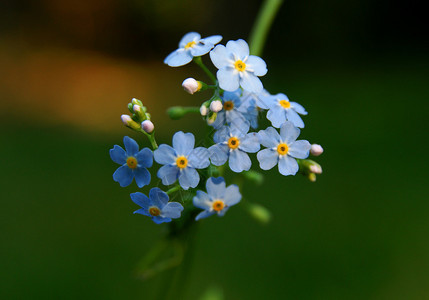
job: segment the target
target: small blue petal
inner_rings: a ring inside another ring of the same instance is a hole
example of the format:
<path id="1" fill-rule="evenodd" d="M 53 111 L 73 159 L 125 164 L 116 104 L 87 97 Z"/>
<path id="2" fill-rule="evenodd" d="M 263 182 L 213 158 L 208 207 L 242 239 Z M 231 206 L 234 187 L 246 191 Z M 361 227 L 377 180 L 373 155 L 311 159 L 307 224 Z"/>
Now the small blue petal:
<path id="1" fill-rule="evenodd" d="M 300 128 L 304 128 L 304 123 L 299 115 L 291 108 L 286 110 L 286 116 L 287 120 L 292 122 L 295 126 Z"/>
<path id="2" fill-rule="evenodd" d="M 193 57 L 190 52 L 183 49 L 178 49 L 171 53 L 165 58 L 164 63 L 171 67 L 177 67 L 185 65 L 192 61 Z"/>
<path id="3" fill-rule="evenodd" d="M 291 108 L 295 110 L 298 113 L 302 115 L 306 115 L 308 114 L 304 107 L 299 104 L 295 102 L 290 102 L 291 106 Z"/>
<path id="4" fill-rule="evenodd" d="M 282 156 L 279 160 L 278 166 L 279 172 L 283 175 L 287 176 L 288 175 L 295 175 L 297 172 L 299 168 L 298 164 L 295 159 L 292 158 L 292 157 L 285 155 L 287 156 Z"/>
<path id="5" fill-rule="evenodd" d="M 148 148 L 144 148 L 137 153 L 136 158 L 139 166 L 142 166 L 146 168 L 150 168 L 153 164 L 153 155 L 152 151 Z"/>
<path id="6" fill-rule="evenodd" d="M 213 137 L 214 142 L 217 143 L 221 143 L 228 140 L 229 138 L 230 129 L 226 126 L 223 127 L 222 127 L 217 131 L 216 131 Z"/>
<path id="7" fill-rule="evenodd" d="M 210 155 L 209 150 L 203 147 L 199 147 L 197 148 L 196 148 L 189 154 L 188 159 L 188 163 L 189 167 L 198 169 L 207 168 L 210 164 L 209 157 Z"/>
<path id="8" fill-rule="evenodd" d="M 237 185 L 231 185 L 226 188 L 226 189 L 224 201 L 227 206 L 231 206 L 236 204 L 239 203 L 242 197 L 239 191 L 239 189 Z"/>
<path id="9" fill-rule="evenodd" d="M 191 48 L 189 48 L 189 50 L 192 56 L 196 57 L 197 56 L 201 56 L 208 53 L 214 46 L 213 44 L 205 44 L 199 43 L 197 44 Z"/>
<path id="10" fill-rule="evenodd" d="M 288 155 L 289 155 L 296 158 L 303 159 L 307 158 L 309 156 L 309 152 L 311 148 L 311 144 L 308 141 L 304 140 L 300 140 L 292 143 L 289 147 Z"/>
<path id="11" fill-rule="evenodd" d="M 248 58 L 248 60 L 246 62 L 247 67 L 253 70 L 253 73 L 257 76 L 264 76 L 267 72 L 268 71 L 267 68 L 265 61 L 261 58 L 257 56 L 250 55 Z"/>
<path id="12" fill-rule="evenodd" d="M 198 173 L 195 169 L 187 167 L 188 168 L 183 169 L 179 174 L 179 183 L 182 188 L 186 190 L 190 188 L 194 188 L 198 185 L 200 178 Z"/>
<path id="13" fill-rule="evenodd" d="M 125 150 L 121 147 L 117 145 L 115 145 L 114 148 L 109 151 L 111 159 L 116 163 L 122 165 L 126 163 L 127 156 Z"/>
<path id="14" fill-rule="evenodd" d="M 175 163 L 176 157 L 177 156 L 176 151 L 170 146 L 165 144 L 161 144 L 154 152 L 154 158 L 157 163 L 162 164 L 170 164 Z"/>
<path id="15" fill-rule="evenodd" d="M 269 170 L 273 168 L 278 162 L 279 158 L 277 151 L 270 149 L 263 149 L 257 153 L 257 158 L 260 164 L 260 168 L 264 170 Z"/>
<path id="16" fill-rule="evenodd" d="M 125 187 L 131 184 L 134 176 L 132 170 L 126 165 L 124 165 L 120 167 L 114 172 L 113 177 L 114 181 L 118 182 L 119 183 L 121 187 Z"/>
<path id="17" fill-rule="evenodd" d="M 223 199 L 225 196 L 226 188 L 225 181 L 223 177 L 219 177 L 215 178 L 211 177 L 207 180 L 206 184 L 206 188 L 209 195 L 212 199 Z"/>
<path id="18" fill-rule="evenodd" d="M 246 136 L 241 139 L 240 138 L 240 142 L 239 149 L 249 153 L 254 153 L 260 150 L 260 145 L 258 137 L 258 135 L 259 134 L 251 132 L 253 133 L 248 133 Z"/>
<path id="19" fill-rule="evenodd" d="M 195 142 L 195 138 L 193 134 L 191 133 L 186 133 L 186 134 L 181 131 L 174 133 L 173 140 L 173 147 L 176 151 L 177 155 L 185 155 L 185 156 L 189 155 L 192 150 L 193 150 Z"/>
<path id="20" fill-rule="evenodd" d="M 242 76 L 240 80 L 240 84 L 243 89 L 247 91 L 255 93 L 259 93 L 263 90 L 263 86 L 261 81 L 258 77 L 251 73 L 250 72 L 244 71 Z"/>
<path id="21" fill-rule="evenodd" d="M 162 181 L 163 184 L 166 185 L 170 185 L 174 183 L 177 179 L 179 172 L 179 168 L 176 166 L 168 165 L 164 165 L 158 170 L 157 175 Z"/>
<path id="22" fill-rule="evenodd" d="M 200 208 L 206 210 L 211 208 L 211 202 L 209 197 L 208 194 L 202 191 L 198 190 L 196 193 L 196 196 L 194 196 L 193 201 L 193 205 L 198 208 Z"/>
<path id="23" fill-rule="evenodd" d="M 212 61 L 216 68 L 220 69 L 229 65 L 231 65 L 230 64 L 229 60 L 232 58 L 229 51 L 222 45 L 217 45 L 210 53 L 210 57 Z"/>
<path id="24" fill-rule="evenodd" d="M 155 216 L 157 217 L 152 217 L 153 223 L 154 221 L 157 225 L 158 224 L 164 223 L 171 222 L 172 219 L 170 218 L 166 218 L 159 216 Z"/>
<path id="25" fill-rule="evenodd" d="M 201 219 L 206 218 L 213 215 L 214 213 L 214 211 L 212 212 L 205 210 L 201 212 L 196 216 L 195 220 L 197 221 Z"/>
<path id="26" fill-rule="evenodd" d="M 162 212 L 162 216 L 168 218 L 175 219 L 173 218 L 178 218 L 181 216 L 181 212 L 185 209 L 184 208 L 180 203 L 176 202 L 169 202 L 163 207 Z"/>
<path id="27" fill-rule="evenodd" d="M 179 43 L 179 48 L 184 48 L 189 42 L 196 41 L 196 42 L 200 40 L 201 39 L 201 35 L 199 33 L 195 32 L 190 32 L 186 34 L 182 37 L 182 38 Z"/>
<path id="28" fill-rule="evenodd" d="M 235 150 L 230 152 L 229 163 L 230 169 L 235 172 L 238 173 L 249 170 L 251 166 L 251 161 L 247 153 L 244 152 L 240 150 Z"/>
<path id="29" fill-rule="evenodd" d="M 268 148 L 272 148 L 277 146 L 279 144 L 280 140 L 280 136 L 278 132 L 273 127 L 269 127 L 265 130 L 262 130 L 258 132 L 259 138 L 259 142 L 264 146 Z"/>
<path id="30" fill-rule="evenodd" d="M 128 156 L 134 156 L 137 154 L 139 147 L 136 141 L 131 138 L 130 138 L 127 136 L 125 136 L 123 141 L 125 146 L 126 151 Z"/>
<path id="31" fill-rule="evenodd" d="M 213 165 L 218 166 L 225 164 L 228 159 L 228 155 L 229 149 L 228 151 L 228 146 L 224 144 L 216 144 L 212 146 L 208 149 L 208 150 L 210 154 L 210 159 Z"/>
<path id="32" fill-rule="evenodd" d="M 249 47 L 246 41 L 240 39 L 236 41 L 228 41 L 226 45 L 226 49 L 230 52 L 234 54 L 238 59 L 243 60 L 247 57 L 249 56 Z"/>
<path id="33" fill-rule="evenodd" d="M 218 35 L 212 35 L 214 36 L 210 36 L 203 39 L 202 42 L 206 44 L 210 43 L 214 45 L 218 43 L 222 40 L 222 36 Z"/>
<path id="34" fill-rule="evenodd" d="M 162 210 L 167 203 L 168 203 L 169 199 L 168 195 L 160 189 L 158 188 L 152 188 L 149 193 L 149 197 L 153 204 L 154 205 L 158 207 L 158 208 Z"/>
<path id="35" fill-rule="evenodd" d="M 152 207 L 152 202 L 147 196 L 142 193 L 138 192 L 134 193 L 131 193 L 130 196 L 133 202 L 138 205 L 145 209 L 148 209 L 151 205 Z"/>
<path id="36" fill-rule="evenodd" d="M 224 89 L 226 91 L 234 91 L 239 88 L 240 84 L 240 79 L 239 74 L 235 72 L 232 68 L 222 68 L 217 71 L 217 76 L 219 83 L 220 88 Z"/>
<path id="37" fill-rule="evenodd" d="M 139 209 L 133 212 L 135 214 L 141 214 L 147 216 L 152 217 L 152 216 L 147 209 L 143 208 Z"/>
<path id="38" fill-rule="evenodd" d="M 286 122 L 286 113 L 284 109 L 280 107 L 276 104 L 276 105 L 271 106 L 267 114 L 267 119 L 271 121 L 271 122 L 274 127 L 279 128 L 282 124 Z"/>
<path id="39" fill-rule="evenodd" d="M 146 168 L 140 167 L 142 168 L 138 168 L 133 171 L 134 173 L 135 180 L 138 187 L 141 188 L 149 184 L 151 179 L 151 176 L 149 172 Z"/>
<path id="40" fill-rule="evenodd" d="M 280 129 L 280 136 L 283 142 L 284 142 L 289 145 L 290 144 L 296 140 L 300 133 L 300 129 L 296 128 L 293 123 L 288 121 L 283 124 Z"/>

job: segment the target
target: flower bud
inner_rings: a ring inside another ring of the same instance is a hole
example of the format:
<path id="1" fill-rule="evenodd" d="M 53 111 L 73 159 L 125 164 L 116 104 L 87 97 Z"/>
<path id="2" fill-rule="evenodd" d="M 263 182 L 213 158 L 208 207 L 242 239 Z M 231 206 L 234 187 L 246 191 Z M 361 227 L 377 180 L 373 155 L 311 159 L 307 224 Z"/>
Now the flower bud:
<path id="1" fill-rule="evenodd" d="M 196 80 L 193 78 L 188 78 L 183 81 L 182 86 L 186 92 L 190 94 L 194 94 L 196 92 L 200 91 L 202 87 L 202 83 L 201 82 Z"/>
<path id="2" fill-rule="evenodd" d="M 137 98 L 133 98 L 131 102 L 134 106 L 135 105 L 143 106 L 143 103 L 139 100 Z"/>
<path id="3" fill-rule="evenodd" d="M 322 154 L 324 150 L 323 149 L 321 145 L 316 144 L 312 144 L 311 147 L 310 151 L 311 155 L 316 156 L 318 156 Z"/>
<path id="4" fill-rule="evenodd" d="M 167 113 L 171 119 L 176 120 L 178 120 L 182 118 L 187 112 L 185 108 L 178 106 L 173 106 L 175 107 L 170 107 L 167 111 Z"/>
<path id="5" fill-rule="evenodd" d="M 141 108 L 142 107 L 136 104 L 134 105 L 133 106 L 133 111 L 137 113 L 138 112 L 142 112 Z"/>
<path id="6" fill-rule="evenodd" d="M 320 174 L 322 173 L 322 169 L 320 165 L 316 164 L 315 165 L 311 165 L 309 168 L 310 172 L 316 174 Z"/>
<path id="7" fill-rule="evenodd" d="M 266 225 L 270 222 L 271 218 L 271 214 L 269 210 L 259 204 L 247 203 L 246 208 L 249 214 L 256 220 L 262 224 Z"/>
<path id="8" fill-rule="evenodd" d="M 141 127 L 138 123 L 133 120 L 132 119 L 129 115 L 124 115 L 126 114 L 122 115 L 121 114 L 121 119 L 125 126 L 126 126 L 134 130 L 138 130 L 138 132 L 141 128 Z"/>
<path id="9" fill-rule="evenodd" d="M 201 105 L 200 109 L 200 113 L 202 116 L 206 116 L 208 112 L 208 111 L 207 107 L 203 104 L 204 105 Z"/>
<path id="10" fill-rule="evenodd" d="M 223 105 L 221 101 L 219 100 L 214 100 L 216 101 L 212 101 L 210 105 L 210 110 L 216 113 L 222 110 L 223 109 Z"/>
<path id="11" fill-rule="evenodd" d="M 142 129 L 147 133 L 152 133 L 154 129 L 154 125 L 150 120 L 146 120 L 141 123 L 141 125 Z"/>
<path id="12" fill-rule="evenodd" d="M 217 113 L 211 112 L 210 112 L 207 119 L 207 124 L 209 125 L 213 124 L 216 120 L 217 116 Z"/>

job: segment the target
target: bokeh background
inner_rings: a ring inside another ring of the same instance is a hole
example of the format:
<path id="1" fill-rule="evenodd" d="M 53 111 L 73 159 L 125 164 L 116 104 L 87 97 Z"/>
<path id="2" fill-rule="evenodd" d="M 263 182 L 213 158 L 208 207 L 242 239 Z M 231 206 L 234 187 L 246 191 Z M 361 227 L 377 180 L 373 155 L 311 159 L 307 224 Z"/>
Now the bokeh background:
<path id="1" fill-rule="evenodd" d="M 286 1 L 273 25 L 263 56 L 270 70 L 262 82 L 271 93 L 284 92 L 308 110 L 302 137 L 324 145 L 325 153 L 318 159 L 325 173 L 313 184 L 301 176 L 284 178 L 275 171 L 268 172 L 264 186 L 246 185 L 242 192 L 247 200 L 262 204 L 273 212 L 272 222 L 265 227 L 257 223 L 238 205 L 223 218 L 210 218 L 200 223 L 185 299 L 199 299 L 211 288 L 223 294 L 225 299 L 429 299 L 429 197 L 427 185 L 428 81 L 428 42 L 425 24 L 426 12 L 412 1 L 364 0 L 311 0 L 307 1 Z M 183 92 L 180 82 L 187 77 L 206 78 L 196 67 L 170 68 L 163 64 L 164 57 L 173 50 L 184 33 L 197 30 L 204 36 L 221 33 L 225 40 L 247 38 L 261 1 L 192 0 L 170 1 L 146 0 L 28 1 L 2 0 L 0 6 L 0 225 L 0 299 L 152 299 L 168 281 L 157 278 L 143 282 L 136 278 L 135 269 L 142 256 L 164 235 L 164 229 L 143 216 L 131 214 L 137 207 L 128 197 L 137 187 L 120 188 L 111 178 L 117 165 L 110 161 L 108 150 L 128 135 L 144 140 L 123 127 L 119 117 L 132 97 L 142 99 L 152 114 L 160 142 L 169 143 L 174 132 L 179 130 L 197 132 L 202 120 L 196 115 L 180 121 L 169 120 L 164 110 L 171 105 L 199 105 L 209 94 L 189 95 Z"/>

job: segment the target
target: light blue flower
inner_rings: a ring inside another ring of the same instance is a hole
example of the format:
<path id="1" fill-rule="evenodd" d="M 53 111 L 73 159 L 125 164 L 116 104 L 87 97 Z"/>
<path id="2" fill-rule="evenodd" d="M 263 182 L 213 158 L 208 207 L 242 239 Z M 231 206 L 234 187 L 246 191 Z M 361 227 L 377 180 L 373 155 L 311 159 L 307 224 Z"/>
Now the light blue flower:
<path id="1" fill-rule="evenodd" d="M 214 46 L 216 44 L 220 42 L 223 36 L 218 35 L 212 36 L 202 39 L 201 40 L 201 35 L 195 32 L 190 32 L 183 37 L 179 43 L 179 48 L 170 54 L 165 58 L 164 63 L 172 67 L 182 66 L 190 62 L 194 57 L 201 56 L 208 53 Z"/>
<path id="2" fill-rule="evenodd" d="M 304 128 L 304 123 L 299 115 L 308 115 L 304 108 L 299 104 L 295 102 L 290 102 L 288 98 L 285 94 L 280 93 L 278 94 L 264 99 L 268 102 L 269 110 L 267 114 L 267 119 L 269 119 L 274 127 L 279 128 L 286 121 L 292 122 L 295 126 L 300 128 Z"/>
<path id="3" fill-rule="evenodd" d="M 260 57 L 249 55 L 249 48 L 247 43 L 244 40 L 240 39 L 236 41 L 229 41 L 226 46 L 220 45 L 216 46 L 210 53 L 210 57 L 213 63 L 218 69 L 217 76 L 220 88 L 221 88 L 227 91 L 236 91 L 240 86 L 246 91 L 257 93 L 262 92 L 263 86 L 258 76 L 264 76 L 267 72 L 266 63 Z"/>
<path id="4" fill-rule="evenodd" d="M 242 196 L 237 185 L 231 185 L 226 188 L 225 182 L 222 177 L 215 178 L 211 177 L 207 180 L 206 185 L 207 193 L 202 191 L 198 190 L 196 195 L 193 199 L 193 205 L 204 210 L 197 215 L 196 218 L 197 221 L 215 214 L 219 216 L 223 216 L 230 207 L 240 202 Z"/>
<path id="5" fill-rule="evenodd" d="M 160 224 L 166 222 L 171 222 L 172 219 L 179 218 L 184 208 L 180 203 L 176 202 L 168 202 L 169 198 L 167 194 L 158 188 L 152 188 L 149 193 L 149 198 L 145 195 L 139 192 L 133 193 L 130 195 L 133 202 L 142 207 L 133 213 L 136 213 L 151 217 L 151 218 L 156 224 Z"/>
<path id="6" fill-rule="evenodd" d="M 157 176 L 161 179 L 164 185 L 171 185 L 178 179 L 181 187 L 186 190 L 191 187 L 194 188 L 198 185 L 200 178 L 196 169 L 201 169 L 206 168 L 210 165 L 209 158 L 209 153 L 207 149 L 203 147 L 194 148 L 195 140 L 193 133 L 184 133 L 180 131 L 174 134 L 173 139 L 173 147 L 164 144 L 160 145 L 158 149 L 154 151 L 154 157 L 156 162 L 163 165 L 158 171 Z"/>
<path id="7" fill-rule="evenodd" d="M 212 146 L 208 149 L 210 153 L 210 157 L 212 164 L 219 166 L 224 165 L 229 158 L 229 166 L 231 170 L 238 173 L 240 172 L 249 170 L 251 166 L 251 161 L 247 153 L 254 153 L 260 150 L 260 144 L 258 140 L 258 135 L 255 133 L 247 133 L 247 130 L 243 131 L 236 127 L 229 127 L 225 126 L 215 133 L 214 138 L 215 145 Z"/>
<path id="8" fill-rule="evenodd" d="M 240 97 L 241 89 L 233 92 L 224 92 L 222 97 L 223 109 L 217 113 L 217 116 L 215 121 L 212 125 L 215 129 L 219 129 L 227 125 L 240 128 L 244 131 L 248 131 L 250 124 L 246 117 L 244 112 L 247 112 L 247 110 L 240 110 L 241 102 Z M 245 129 L 247 126 L 247 130 Z"/>
<path id="9" fill-rule="evenodd" d="M 294 126 L 292 122 L 287 121 L 280 127 L 280 135 L 274 127 L 269 127 L 265 130 L 259 131 L 259 140 L 261 144 L 267 148 L 258 152 L 257 156 L 261 169 L 268 170 L 272 168 L 278 163 L 279 172 L 283 175 L 295 175 L 299 168 L 298 164 L 295 158 L 304 159 L 308 157 L 311 145 L 307 140 L 296 140 L 300 133 L 300 129 Z"/>
<path id="10" fill-rule="evenodd" d="M 110 155 L 112 160 L 116 163 L 123 165 L 114 172 L 113 177 L 114 181 L 119 182 L 120 186 L 123 187 L 130 185 L 134 177 L 137 184 L 140 188 L 150 183 L 151 176 L 147 168 L 151 167 L 153 163 L 153 153 L 149 148 L 145 148 L 140 151 L 137 142 L 126 135 L 123 140 L 126 151 L 121 147 L 116 144 L 113 149 L 110 149 Z"/>

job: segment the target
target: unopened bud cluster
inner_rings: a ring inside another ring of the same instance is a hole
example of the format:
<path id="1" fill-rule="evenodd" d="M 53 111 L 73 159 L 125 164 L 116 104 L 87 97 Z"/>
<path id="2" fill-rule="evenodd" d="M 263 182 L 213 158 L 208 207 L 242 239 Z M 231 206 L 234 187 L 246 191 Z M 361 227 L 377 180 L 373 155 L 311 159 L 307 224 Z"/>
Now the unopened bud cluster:
<path id="1" fill-rule="evenodd" d="M 128 104 L 128 108 L 132 115 L 130 116 L 125 114 L 120 117 L 124 125 L 136 131 L 143 131 L 149 134 L 153 132 L 154 128 L 154 124 L 150 120 L 151 116 L 147 111 L 147 109 L 139 99 L 133 98 L 130 104 Z"/>

